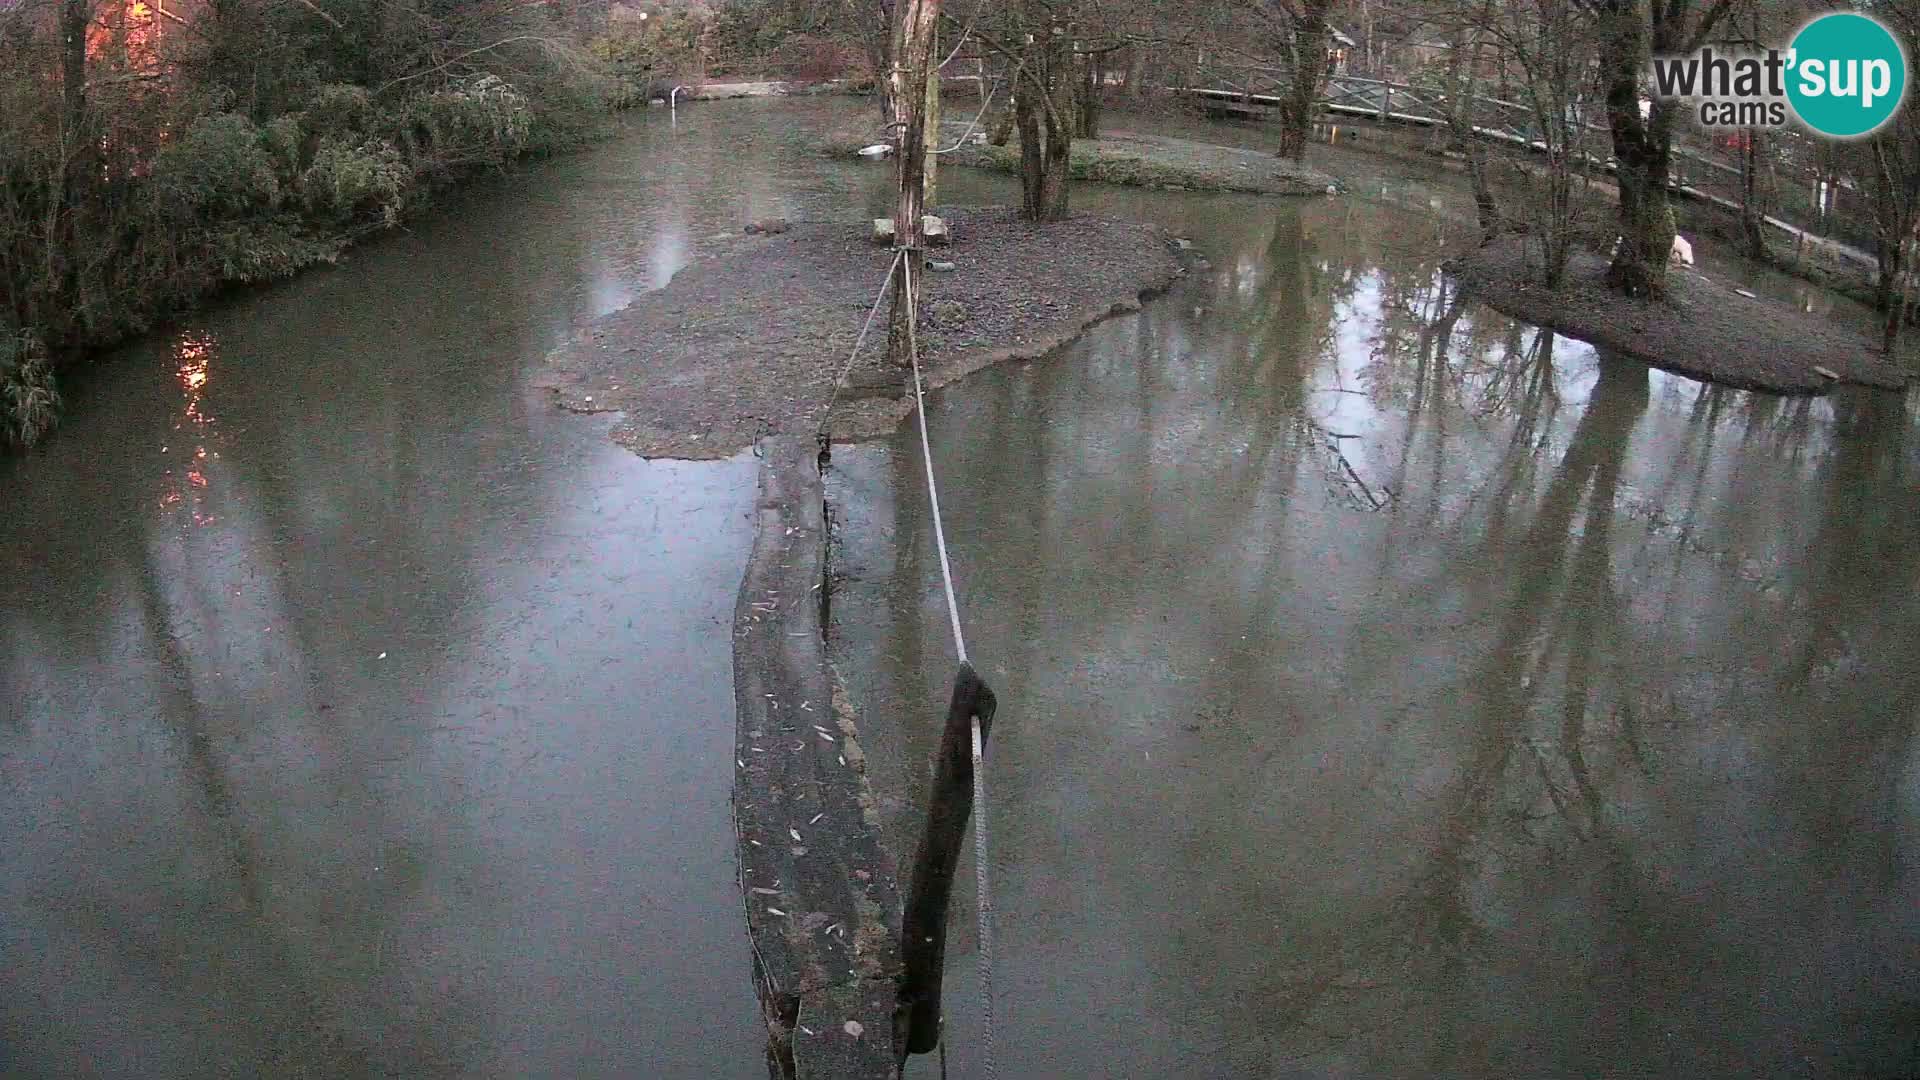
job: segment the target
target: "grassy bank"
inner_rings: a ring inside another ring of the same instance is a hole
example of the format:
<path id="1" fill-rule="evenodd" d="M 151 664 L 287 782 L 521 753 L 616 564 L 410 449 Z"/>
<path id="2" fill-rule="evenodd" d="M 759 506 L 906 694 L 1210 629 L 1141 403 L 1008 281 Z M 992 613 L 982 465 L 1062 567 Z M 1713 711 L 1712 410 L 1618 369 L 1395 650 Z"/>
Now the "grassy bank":
<path id="1" fill-rule="evenodd" d="M 1169 137 L 1116 132 L 1098 139 L 1074 141 L 1069 158 L 1069 179 L 1163 189 L 1291 195 L 1326 194 L 1335 186 L 1332 178 L 1317 170 L 1279 157 Z M 957 146 L 943 161 L 948 164 L 1017 173 L 1020 167 L 1019 147 L 970 142 Z M 949 124 L 948 139 L 957 141 L 966 126 Z"/>
<path id="2" fill-rule="evenodd" d="M 433 192 L 481 171 L 574 145 L 596 133 L 609 101 L 610 82 L 583 49 L 536 9 L 473 9 L 435 19 L 397 7 L 375 22 L 347 3 L 259 10 L 210 8 L 186 26 L 127 17 L 62 58 L 55 26 L 16 13 L 0 15 L 0 442 L 27 447 L 45 434 L 59 413 L 58 375 L 96 351 L 187 312 L 224 286 L 273 281 L 335 259 L 355 239 L 389 228 L 430 203 Z"/>
<path id="3" fill-rule="evenodd" d="M 572 147 L 600 133 L 606 113 L 712 77 L 773 77 L 808 83 L 862 76 L 859 41 L 837 9 L 799 8 L 773 0 L 729 0 L 695 7 L 645 0 L 611 9 L 484 0 L 300 0 L 292 4 L 210 3 L 168 12 L 149 5 L 92 0 L 13 5 L 0 0 L 0 448 L 31 445 L 48 431 L 59 411 L 57 376 L 99 350 L 192 310 L 225 286 L 274 281 L 337 259 L 345 247 L 431 205 L 434 193 L 483 171 Z"/>
<path id="4" fill-rule="evenodd" d="M 1162 189 L 1285 195 L 1324 195 L 1337 186 L 1334 178 L 1317 169 L 1267 153 L 1173 137 L 1127 131 L 1112 131 L 1100 138 L 1075 140 L 1070 150 L 1069 179 Z M 942 164 L 1018 174 L 1021 154 L 1017 145 L 993 145 L 976 136 L 967 138 L 969 123 L 952 119 L 942 125 Z M 855 124 L 826 133 L 821 142 L 821 151 L 831 156 L 851 156 L 864 146 L 885 141 L 877 125 Z"/>

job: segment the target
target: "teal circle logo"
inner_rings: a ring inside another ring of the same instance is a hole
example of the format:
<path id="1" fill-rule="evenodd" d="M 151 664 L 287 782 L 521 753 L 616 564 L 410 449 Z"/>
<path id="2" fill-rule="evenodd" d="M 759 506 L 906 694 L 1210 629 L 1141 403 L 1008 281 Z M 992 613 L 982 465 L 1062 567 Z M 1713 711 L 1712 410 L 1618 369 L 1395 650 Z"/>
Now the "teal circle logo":
<path id="1" fill-rule="evenodd" d="M 1878 20 L 1856 13 L 1835 13 L 1816 18 L 1801 29 L 1790 45 L 1787 95 L 1792 108 L 1803 122 L 1818 133 L 1839 139 L 1869 135 L 1887 122 L 1903 102 L 1907 81 L 1907 60 L 1899 41 Z"/>

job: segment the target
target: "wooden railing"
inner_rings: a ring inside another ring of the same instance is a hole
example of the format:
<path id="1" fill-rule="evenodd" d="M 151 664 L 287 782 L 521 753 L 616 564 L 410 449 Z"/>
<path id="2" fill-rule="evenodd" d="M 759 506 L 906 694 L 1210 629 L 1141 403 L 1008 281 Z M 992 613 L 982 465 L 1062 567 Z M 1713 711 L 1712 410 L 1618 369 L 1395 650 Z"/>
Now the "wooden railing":
<path id="1" fill-rule="evenodd" d="M 1797 245 L 1817 244 L 1848 261 L 1869 268 L 1874 267 L 1871 207 L 1863 194 L 1842 179 L 1819 168 L 1811 139 L 1797 132 L 1784 130 L 1768 133 L 1778 151 L 1765 167 L 1770 173 L 1774 210 L 1764 221 Z M 1327 80 L 1319 106 L 1327 113 L 1371 119 L 1378 122 L 1435 127 L 1448 124 L 1446 96 L 1437 90 L 1337 73 Z M 1742 207 L 1743 175 L 1738 149 L 1714 143 L 1689 130 L 1676 134 L 1671 175 L 1672 186 L 1681 194 L 1738 212 Z M 1226 105 L 1246 115 L 1258 115 L 1279 104 L 1290 77 L 1285 68 L 1257 64 L 1174 90 Z M 1530 105 L 1475 94 L 1465 116 L 1474 135 L 1536 152 L 1546 152 L 1548 144 Z M 1583 134 L 1581 154 L 1596 168 L 1613 169 L 1608 134 L 1596 107 L 1576 105 L 1568 120 Z"/>

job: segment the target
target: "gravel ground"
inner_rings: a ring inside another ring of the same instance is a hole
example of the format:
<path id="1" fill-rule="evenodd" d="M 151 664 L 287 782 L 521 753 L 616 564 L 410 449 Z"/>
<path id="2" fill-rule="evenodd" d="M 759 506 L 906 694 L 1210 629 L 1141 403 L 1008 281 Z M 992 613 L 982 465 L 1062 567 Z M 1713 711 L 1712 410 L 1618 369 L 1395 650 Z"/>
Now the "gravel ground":
<path id="1" fill-rule="evenodd" d="M 835 396 L 833 389 L 887 269 L 891 252 L 868 239 L 870 224 L 803 222 L 684 268 L 669 284 L 589 326 L 584 333 L 549 356 L 540 384 L 554 391 L 561 406 L 577 412 L 623 411 L 614 438 L 644 456 L 699 459 L 728 457 L 764 434 L 815 431 Z M 1002 359 L 1039 357 L 1107 315 L 1137 307 L 1142 296 L 1165 288 L 1183 269 L 1176 243 L 1158 227 L 1079 216 L 1045 227 L 1024 222 L 1011 210 L 951 212 L 952 246 L 933 250 L 929 259 L 954 263 L 954 272 L 926 274 L 922 308 L 924 370 L 935 387 Z M 870 437 L 891 432 L 910 410 L 902 377 L 885 359 L 886 314 L 883 309 L 833 409 L 831 428 L 836 439 Z"/>
<path id="2" fill-rule="evenodd" d="M 1835 382 L 1815 372 L 1816 365 L 1831 370 L 1844 382 L 1886 389 L 1904 389 L 1909 375 L 1901 364 L 1889 361 L 1862 333 L 1770 300 L 1745 296 L 1692 270 L 1675 269 L 1669 275 L 1669 298 L 1657 304 L 1628 299 L 1605 288 L 1606 259 L 1589 252 L 1576 253 L 1561 291 L 1552 291 L 1539 284 L 1518 241 L 1507 241 L 1474 251 L 1449 263 L 1450 268 L 1478 298 L 1505 314 L 1579 338 L 1601 348 L 1692 377 L 1740 388 L 1787 393 L 1825 393 Z"/>

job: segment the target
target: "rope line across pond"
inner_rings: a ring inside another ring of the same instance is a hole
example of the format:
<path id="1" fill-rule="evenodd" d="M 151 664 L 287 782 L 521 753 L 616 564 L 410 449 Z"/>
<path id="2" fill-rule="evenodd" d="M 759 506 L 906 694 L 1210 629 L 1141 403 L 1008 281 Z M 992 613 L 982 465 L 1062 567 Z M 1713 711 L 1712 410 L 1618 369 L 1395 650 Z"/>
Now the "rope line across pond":
<path id="1" fill-rule="evenodd" d="M 897 249 L 873 304 L 857 336 L 847 361 L 834 383 L 828 404 L 822 413 L 815 434 L 820 441 L 823 453 L 827 450 L 828 429 L 830 425 L 832 413 L 876 317 L 887 296 L 894 277 L 904 262 L 904 251 Z"/>
<path id="2" fill-rule="evenodd" d="M 944 594 L 960 673 L 956 681 L 956 709 L 965 707 L 970 721 L 971 790 L 975 856 L 978 957 L 983 1038 L 981 1075 L 991 1080 L 995 1077 L 992 908 L 989 881 L 989 848 L 984 777 L 984 721 L 993 715 L 992 692 L 976 677 L 968 659 L 932 459 L 917 335 L 918 284 L 908 249 L 899 246 L 840 376 L 816 430 L 823 456 L 829 447 L 831 414 L 897 273 L 904 307 L 905 336 L 937 552 L 939 556 Z M 939 1039 L 941 1075 L 946 1075 L 945 1037 Z"/>
<path id="3" fill-rule="evenodd" d="M 983 1035 L 981 1076 L 995 1078 L 992 911 L 989 884 L 989 854 L 981 718 L 976 711 L 971 718 L 972 791 L 978 937 L 978 959 Z M 939 556 L 943 585 L 957 659 L 964 674 L 969 664 L 941 513 L 929 437 L 917 336 L 918 287 L 911 259 L 895 259 L 902 269 L 907 345 L 936 546 Z M 942 1070 L 944 1076 L 945 1038 L 941 1040 Z"/>

